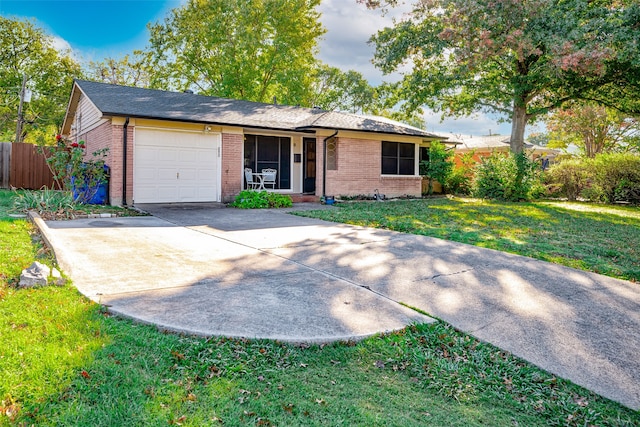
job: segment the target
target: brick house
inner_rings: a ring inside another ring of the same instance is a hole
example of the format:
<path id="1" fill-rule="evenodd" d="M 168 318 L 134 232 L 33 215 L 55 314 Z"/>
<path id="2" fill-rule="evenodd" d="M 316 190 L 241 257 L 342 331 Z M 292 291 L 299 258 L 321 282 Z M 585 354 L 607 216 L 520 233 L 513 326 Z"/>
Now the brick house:
<path id="1" fill-rule="evenodd" d="M 300 194 L 345 196 L 370 195 L 376 190 L 389 197 L 422 195 L 418 163 L 431 141 L 444 139 L 420 129 L 383 118 L 297 107 L 253 102 L 76 80 L 73 86 L 62 129 L 62 135 L 73 141 L 85 140 L 88 154 L 108 146 L 107 164 L 110 168 L 109 199 L 112 205 L 151 203 L 229 201 L 246 187 L 244 168 L 257 172 L 264 168 L 275 168 L 278 172 L 274 191 L 290 195 Z"/>
<path id="2" fill-rule="evenodd" d="M 501 135 L 479 136 L 471 136 L 447 135 L 450 141 L 456 139 L 457 143 L 455 150 L 454 162 L 458 166 L 462 164 L 462 159 L 464 155 L 470 153 L 474 162 L 479 163 L 482 159 L 498 153 L 507 154 L 510 152 L 510 136 Z M 552 149 L 534 144 L 525 142 L 524 147 L 524 151 L 531 160 L 539 160 L 544 168 L 552 162 L 558 154 L 558 150 Z"/>

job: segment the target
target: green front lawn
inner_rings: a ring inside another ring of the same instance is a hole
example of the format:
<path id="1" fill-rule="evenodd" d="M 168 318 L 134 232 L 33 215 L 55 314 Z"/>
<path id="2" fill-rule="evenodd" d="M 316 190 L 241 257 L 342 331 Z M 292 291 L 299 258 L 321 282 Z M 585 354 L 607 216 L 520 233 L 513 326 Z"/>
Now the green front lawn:
<path id="1" fill-rule="evenodd" d="M 430 236 L 522 255 L 572 267 L 633 281 L 640 281 L 640 207 L 608 206 L 583 203 L 573 203 L 550 201 L 523 203 L 494 202 L 460 198 L 433 198 L 435 199 L 375 202 L 340 203 L 338 209 L 295 212 L 295 214 L 351 224 L 388 229 L 408 233 Z"/>
<path id="2" fill-rule="evenodd" d="M 441 323 L 413 326 L 397 333 L 373 337 L 361 342 L 306 347 L 261 340 L 207 339 L 158 332 L 155 328 L 109 316 L 101 307 L 86 300 L 72 286 L 19 290 L 13 287 L 20 270 L 39 256 L 50 262 L 31 238 L 32 226 L 25 221 L 7 218 L 8 192 L 0 192 L 0 298 L 0 425 L 146 426 L 150 425 L 303 426 L 457 426 L 638 425 L 639 414 L 547 373 L 492 346 L 480 342 Z"/>

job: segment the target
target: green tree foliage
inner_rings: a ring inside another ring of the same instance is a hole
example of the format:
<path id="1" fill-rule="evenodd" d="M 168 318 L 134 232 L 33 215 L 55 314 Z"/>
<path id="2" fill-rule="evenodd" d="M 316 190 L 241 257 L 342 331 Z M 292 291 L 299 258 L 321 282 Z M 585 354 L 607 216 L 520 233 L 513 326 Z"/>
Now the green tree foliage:
<path id="1" fill-rule="evenodd" d="M 321 65 L 318 70 L 315 85 L 313 105 L 326 110 L 335 110 L 354 113 L 367 113 L 371 112 L 375 94 L 375 90 L 366 80 L 361 73 L 351 70 L 345 72 L 335 67 L 331 67 L 327 65 Z"/>
<path id="2" fill-rule="evenodd" d="M 93 61 L 89 63 L 85 72 L 88 79 L 100 82 L 106 83 L 140 87 L 144 88 L 149 87 L 150 83 L 149 71 L 142 52 L 140 51 L 135 51 L 132 55 L 127 54 L 120 59 L 106 58 L 104 60 L 95 62 Z"/>
<path id="3" fill-rule="evenodd" d="M 27 74 L 28 80 L 27 86 L 32 92 L 31 101 L 24 104 L 23 111 L 24 122 L 23 131 L 23 140 L 33 142 L 31 137 L 46 136 L 50 137 L 55 134 L 63 119 L 73 78 L 81 76 L 80 65 L 71 57 L 70 52 L 57 50 L 54 46 L 54 40 L 31 22 L 8 18 L 0 16 L 0 140 L 15 140 L 16 122 L 23 75 Z"/>
<path id="4" fill-rule="evenodd" d="M 367 114 L 385 117 L 420 128 L 424 128 L 424 121 L 417 112 L 410 112 L 402 111 L 393 108 L 396 101 L 396 96 L 393 84 L 385 83 L 375 87 L 370 85 L 361 73 L 353 70 L 343 71 L 341 69 L 322 64 L 318 69 L 313 82 L 314 92 L 312 105 L 331 111 L 340 111 L 358 114 Z"/>
<path id="5" fill-rule="evenodd" d="M 423 0 L 415 2 L 412 13 L 392 27 L 383 29 L 372 39 L 376 46 L 374 62 L 386 73 L 408 64 L 412 65 L 412 71 L 406 75 L 399 89 L 405 101 L 401 107 L 410 110 L 426 105 L 447 115 L 465 115 L 479 111 L 497 113 L 512 120 L 511 148 L 514 153 L 523 151 L 525 124 L 572 99 L 590 99 L 628 111 L 640 111 L 640 44 L 637 39 L 640 29 L 640 4 L 635 0 L 608 1 L 573 0 Z M 373 7 L 379 7 L 382 2 L 375 0 L 360 0 Z M 393 6 L 398 0 L 389 0 L 387 4 Z"/>
<path id="6" fill-rule="evenodd" d="M 586 157 L 593 158 L 598 154 L 619 151 L 635 151 L 639 148 L 636 144 L 640 134 L 640 120 L 621 113 L 617 110 L 592 103 L 573 103 L 566 107 L 555 111 L 547 120 L 547 126 L 550 132 L 549 147 L 566 149 L 570 143 L 576 145 Z"/>
<path id="7" fill-rule="evenodd" d="M 150 45 L 146 53 L 151 72 L 150 83 L 152 87 L 179 90 L 193 89 L 202 94 L 271 103 L 275 97 L 278 103 L 294 105 L 309 105 L 312 98 L 312 83 L 317 65 L 315 57 L 318 39 L 324 32 L 316 8 L 321 0 L 190 0 L 182 7 L 172 10 L 164 22 L 150 25 Z"/>
<path id="8" fill-rule="evenodd" d="M 447 149 L 445 145 L 437 141 L 434 141 L 429 148 L 429 160 L 420 162 L 420 174 L 429 179 L 428 194 L 431 195 L 433 191 L 433 180 L 437 181 L 445 187 L 453 169 L 453 152 Z"/>

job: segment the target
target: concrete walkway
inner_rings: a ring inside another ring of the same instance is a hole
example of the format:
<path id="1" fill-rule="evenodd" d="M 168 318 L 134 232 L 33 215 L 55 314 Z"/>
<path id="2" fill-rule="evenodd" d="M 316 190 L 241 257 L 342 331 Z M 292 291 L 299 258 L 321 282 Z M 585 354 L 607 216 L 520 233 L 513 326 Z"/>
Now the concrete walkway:
<path id="1" fill-rule="evenodd" d="M 114 312 L 168 329 L 198 334 L 315 342 L 361 338 L 377 332 L 394 330 L 415 322 L 428 322 L 433 320 L 399 304 L 410 305 L 552 372 L 638 411 L 640 404 L 640 285 L 487 249 L 425 237 L 325 222 L 289 215 L 284 211 L 227 209 L 211 204 L 141 206 L 155 216 L 40 223 L 46 238 L 50 241 L 61 265 L 82 293 Z"/>

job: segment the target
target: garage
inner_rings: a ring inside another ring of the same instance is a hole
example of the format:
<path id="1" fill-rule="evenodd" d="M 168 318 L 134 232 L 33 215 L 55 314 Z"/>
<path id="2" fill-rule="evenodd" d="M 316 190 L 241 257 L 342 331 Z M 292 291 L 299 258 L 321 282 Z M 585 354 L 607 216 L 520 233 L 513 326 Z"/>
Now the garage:
<path id="1" fill-rule="evenodd" d="M 134 203 L 207 202 L 219 202 L 221 190 L 220 186 L 221 134 L 159 129 L 148 129 L 137 127 L 135 131 L 134 144 Z"/>

